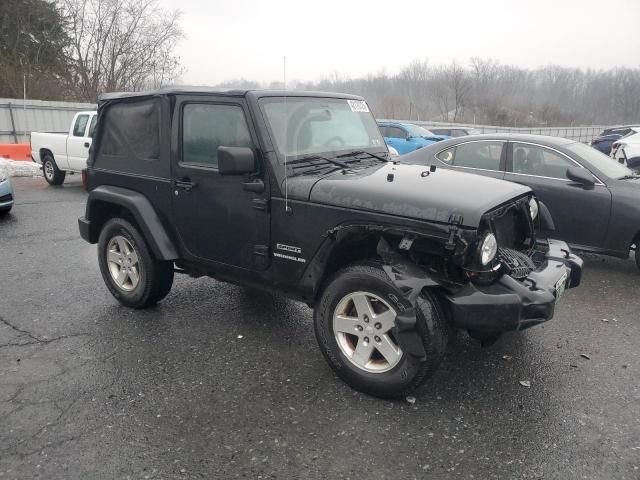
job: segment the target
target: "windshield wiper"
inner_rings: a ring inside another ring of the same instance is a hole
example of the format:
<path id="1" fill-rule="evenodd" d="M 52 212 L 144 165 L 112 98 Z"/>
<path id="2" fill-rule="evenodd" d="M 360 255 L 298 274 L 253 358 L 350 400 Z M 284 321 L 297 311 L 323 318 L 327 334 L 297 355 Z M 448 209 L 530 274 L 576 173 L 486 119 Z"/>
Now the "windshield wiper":
<path id="1" fill-rule="evenodd" d="M 295 164 L 308 163 L 306 162 L 316 160 L 320 160 L 345 168 L 351 168 L 347 163 L 341 162 L 337 160 L 314 154 L 306 155 L 298 159 L 286 162 L 290 165 Z M 317 166 L 316 164 L 312 166 Z"/>
<path id="2" fill-rule="evenodd" d="M 358 155 L 367 154 L 370 158 L 374 158 L 378 160 L 386 163 L 390 161 L 390 160 L 375 154 L 362 150 L 355 150 L 350 152 L 336 156 L 336 158 L 341 158 L 348 157 L 350 156 L 355 157 Z"/>
<path id="3" fill-rule="evenodd" d="M 289 175 L 293 176 L 302 175 L 311 175 L 325 171 L 325 172 L 329 169 L 333 171 L 339 168 L 343 170 L 351 168 L 348 164 L 321 155 L 311 154 L 287 162 L 287 167 L 290 172 Z"/>
<path id="4" fill-rule="evenodd" d="M 630 175 L 625 175 L 621 177 L 618 178 L 618 180 L 638 179 L 640 179 L 640 175 L 634 174 Z"/>

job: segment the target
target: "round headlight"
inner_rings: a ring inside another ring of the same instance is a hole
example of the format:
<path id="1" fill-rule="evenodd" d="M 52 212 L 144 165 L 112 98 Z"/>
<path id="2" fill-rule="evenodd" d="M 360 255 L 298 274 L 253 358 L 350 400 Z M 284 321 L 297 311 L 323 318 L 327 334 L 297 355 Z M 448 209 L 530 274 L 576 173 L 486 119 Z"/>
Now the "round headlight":
<path id="1" fill-rule="evenodd" d="M 481 261 L 482 265 L 486 265 L 490 263 L 495 257 L 498 249 L 497 241 L 495 237 L 492 233 L 488 233 L 484 239 L 481 246 Z"/>
<path id="2" fill-rule="evenodd" d="M 530 213 L 533 220 L 535 220 L 539 212 L 539 206 L 537 201 L 535 198 L 531 198 L 529 202 Z"/>

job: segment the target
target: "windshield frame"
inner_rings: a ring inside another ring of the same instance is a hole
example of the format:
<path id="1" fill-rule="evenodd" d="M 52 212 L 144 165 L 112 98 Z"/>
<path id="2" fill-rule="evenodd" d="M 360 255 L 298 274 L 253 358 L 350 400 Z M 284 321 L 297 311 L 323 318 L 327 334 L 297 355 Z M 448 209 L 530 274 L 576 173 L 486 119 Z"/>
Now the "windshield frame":
<path id="1" fill-rule="evenodd" d="M 628 175 L 633 175 L 635 172 L 627 167 L 619 163 L 614 159 L 606 155 L 594 148 L 580 142 L 574 142 L 563 146 L 566 151 L 581 164 L 589 169 L 597 173 L 600 179 L 612 179 L 616 180 Z M 598 167 L 599 159 L 596 163 L 592 158 L 607 160 L 613 163 L 619 171 L 615 175 L 611 175 L 612 171 L 607 172 Z M 594 156 L 590 158 L 584 155 L 580 151 L 580 149 Z M 579 149 L 575 149 L 575 146 L 580 146 Z"/>
<path id="2" fill-rule="evenodd" d="M 333 102 L 337 103 L 350 101 L 365 102 L 362 98 L 358 98 L 338 95 L 334 96 L 318 96 L 302 95 L 298 96 L 293 94 L 289 95 L 266 96 L 258 98 L 257 102 L 257 106 L 263 119 L 265 129 L 269 137 L 269 141 L 274 154 L 279 164 L 284 166 L 285 162 L 285 155 L 280 149 L 275 132 L 264 104 L 273 103 L 284 103 L 285 99 L 288 101 L 301 103 L 306 102 Z M 379 145 L 357 146 L 352 146 L 342 145 L 338 147 L 320 151 L 307 151 L 296 154 L 286 154 L 286 161 L 298 160 L 307 156 L 322 156 L 333 159 L 343 154 L 357 150 L 377 154 L 379 155 L 385 153 L 389 155 L 388 149 L 376 120 L 367 105 L 367 112 L 356 112 L 363 115 L 368 115 L 370 119 L 370 126 L 378 137 Z M 371 140 L 375 140 L 371 134 L 371 131 L 367 130 Z"/>

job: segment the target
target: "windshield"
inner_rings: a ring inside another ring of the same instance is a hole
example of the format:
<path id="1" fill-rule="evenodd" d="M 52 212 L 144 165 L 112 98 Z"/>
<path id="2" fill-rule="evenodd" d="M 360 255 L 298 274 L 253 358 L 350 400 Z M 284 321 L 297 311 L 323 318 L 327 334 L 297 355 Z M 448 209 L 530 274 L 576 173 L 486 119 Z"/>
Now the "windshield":
<path id="1" fill-rule="evenodd" d="M 568 145 L 567 148 L 582 158 L 592 166 L 610 178 L 619 178 L 634 174 L 634 172 L 618 162 L 618 161 L 602 153 L 594 148 L 581 143 L 573 143 L 575 144 Z"/>
<path id="2" fill-rule="evenodd" d="M 422 127 L 415 125 L 408 124 L 404 126 L 407 129 L 410 136 L 419 137 L 432 137 L 436 135 L 432 132 Z"/>
<path id="3" fill-rule="evenodd" d="M 340 151 L 369 149 L 386 150 L 385 144 L 377 125 L 365 102 L 345 99 L 298 97 L 268 97 L 262 99 L 260 103 L 266 118 L 275 145 L 279 153 L 288 157 L 294 157 L 313 154 L 329 154 Z"/>

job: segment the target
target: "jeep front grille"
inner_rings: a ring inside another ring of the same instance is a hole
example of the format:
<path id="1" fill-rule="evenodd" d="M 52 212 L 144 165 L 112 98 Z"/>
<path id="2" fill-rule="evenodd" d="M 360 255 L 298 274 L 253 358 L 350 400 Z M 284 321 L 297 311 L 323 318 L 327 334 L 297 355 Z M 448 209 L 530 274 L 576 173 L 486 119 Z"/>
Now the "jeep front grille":
<path id="1" fill-rule="evenodd" d="M 532 259 L 524 252 L 508 248 L 499 248 L 498 252 L 498 256 L 501 262 L 506 266 L 509 271 L 509 275 L 514 278 L 519 280 L 528 276 L 536 268 Z"/>

